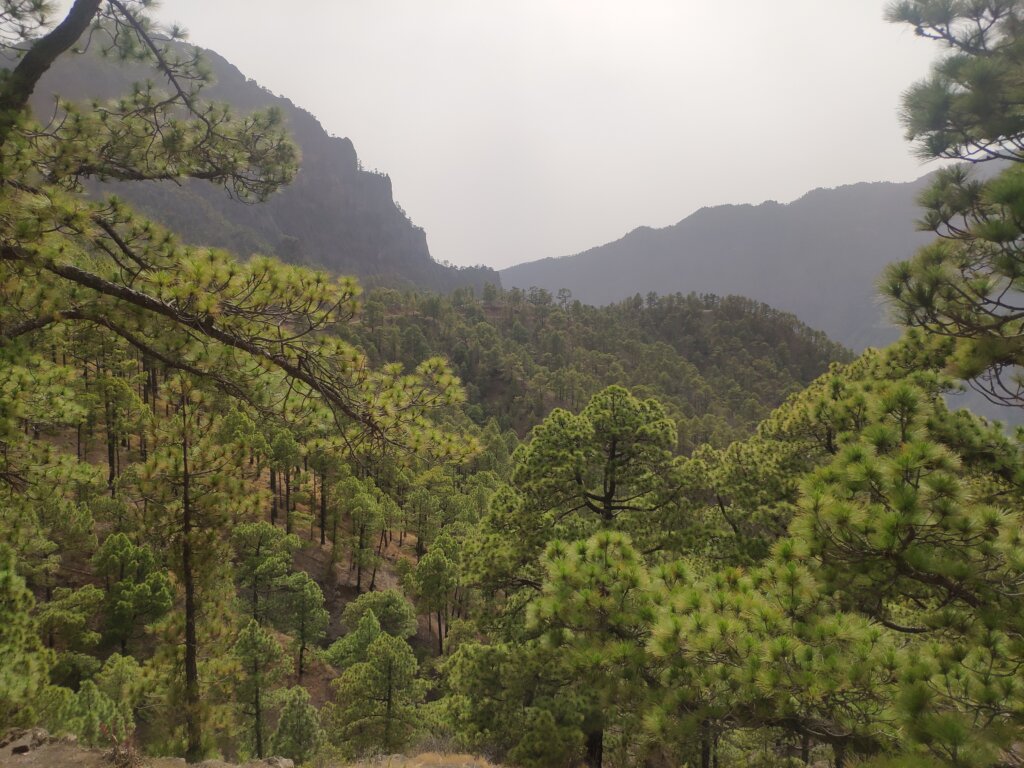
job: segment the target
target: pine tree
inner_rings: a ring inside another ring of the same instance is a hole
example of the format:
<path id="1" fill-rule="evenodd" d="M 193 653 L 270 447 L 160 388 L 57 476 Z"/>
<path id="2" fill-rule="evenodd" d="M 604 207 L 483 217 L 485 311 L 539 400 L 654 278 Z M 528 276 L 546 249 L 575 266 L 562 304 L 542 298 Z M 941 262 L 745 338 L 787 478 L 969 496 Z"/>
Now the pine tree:
<path id="1" fill-rule="evenodd" d="M 1021 82 L 1022 10 L 1018 2 L 952 3 L 941 0 L 904 0 L 890 5 L 889 20 L 913 27 L 918 35 L 938 41 L 945 51 L 933 65 L 929 76 L 911 87 L 904 96 L 902 114 L 908 137 L 923 158 L 946 158 L 976 162 L 992 160 L 1009 161 L 1010 166 L 986 182 L 960 164 L 940 170 L 933 185 L 919 199 L 925 212 L 919 226 L 939 236 L 911 259 L 895 263 L 886 270 L 882 284 L 900 323 L 952 341 L 944 351 L 947 364 L 993 401 L 1020 407 L 1024 403 L 1018 369 L 1024 359 L 1019 330 L 1024 319 L 1024 307 L 1017 298 L 1021 278 L 1019 266 L 1024 238 L 1019 213 L 1024 196 L 1024 124 L 1015 106 L 1023 94 Z"/>
<path id="2" fill-rule="evenodd" d="M 429 615 L 433 614 L 436 619 L 438 656 L 444 654 L 444 639 L 447 633 L 448 610 L 452 602 L 457 583 L 457 576 L 455 565 L 447 556 L 442 548 L 434 545 L 419 562 L 413 574 L 413 581 L 417 597 L 423 611 Z"/>
<path id="3" fill-rule="evenodd" d="M 286 607 L 282 615 L 281 626 L 293 636 L 295 649 L 297 678 L 301 683 L 306 667 L 306 654 L 309 647 L 318 643 L 324 636 L 329 623 L 329 615 L 324 607 L 324 596 L 318 584 L 305 572 L 295 572 L 281 582 Z"/>
<path id="4" fill-rule="evenodd" d="M 203 750 L 201 682 L 199 676 L 199 621 L 204 591 L 213 592 L 217 583 L 231 577 L 225 570 L 226 563 L 214 533 L 222 528 L 232 515 L 257 515 L 260 499 L 233 469 L 245 462 L 246 446 L 224 440 L 218 429 L 218 418 L 202 406 L 208 396 L 188 378 L 182 377 L 169 383 L 167 388 L 175 403 L 175 409 L 155 433 L 150 458 L 138 471 L 138 491 L 146 501 L 153 529 L 164 530 L 173 543 L 177 569 L 184 594 L 184 704 L 182 713 L 186 724 L 189 759 L 197 760 Z"/>
<path id="5" fill-rule="evenodd" d="M 554 768 L 577 761 L 584 748 L 584 712 L 574 684 L 576 677 L 563 649 L 547 643 L 518 641 L 484 644 L 469 642 L 460 645 L 442 666 L 446 694 L 444 712 L 445 720 L 468 749 L 492 751 L 502 762 L 539 768 Z"/>
<path id="6" fill-rule="evenodd" d="M 247 613 L 259 623 L 279 618 L 288 602 L 285 581 L 292 569 L 292 554 L 299 546 L 299 540 L 295 535 L 287 534 L 277 527 L 264 521 L 243 523 L 232 529 L 231 539 L 236 559 L 235 573 L 242 601 Z"/>
<path id="7" fill-rule="evenodd" d="M 114 701 L 98 689 L 93 681 L 85 681 L 75 695 L 68 711 L 63 714 L 65 728 L 76 735 L 86 744 L 93 746 L 104 746 L 114 742 L 123 742 L 134 730 L 134 723 L 130 709 L 126 701 Z"/>
<path id="8" fill-rule="evenodd" d="M 673 453 L 677 438 L 675 425 L 666 416 L 663 407 L 655 400 L 639 401 L 623 387 L 612 386 L 597 394 L 578 416 L 556 409 L 532 433 L 531 440 L 517 451 L 511 482 L 534 502 L 582 516 L 593 515 L 601 525 L 640 530 L 651 526 L 650 518 L 673 501 L 677 492 L 673 477 Z"/>
<path id="9" fill-rule="evenodd" d="M 303 763 L 316 754 L 326 739 L 317 710 L 311 705 L 308 691 L 304 688 L 297 686 L 287 690 L 284 695 L 278 725 L 271 741 L 271 749 L 275 754 Z"/>
<path id="10" fill-rule="evenodd" d="M 334 684 L 338 711 L 333 738 L 357 755 L 376 748 L 391 753 L 400 751 L 416 728 L 416 707 L 423 697 L 422 686 L 417 678 L 418 665 L 414 654 L 405 640 L 382 633 L 368 647 L 365 661 L 349 667 Z"/>
<path id="11" fill-rule="evenodd" d="M 363 594 L 347 604 L 344 609 L 341 618 L 343 625 L 351 631 L 357 627 L 368 613 L 373 613 L 383 632 L 402 639 L 410 637 L 416 633 L 417 627 L 416 614 L 412 604 L 397 590 L 391 589 Z"/>
<path id="12" fill-rule="evenodd" d="M 236 697 L 245 716 L 251 718 L 252 743 L 255 755 L 261 759 L 265 753 L 265 740 L 264 736 L 265 718 L 272 687 L 285 671 L 283 665 L 284 652 L 279 643 L 252 618 L 240 633 L 233 650 L 241 668 L 241 673 L 236 684 Z"/>
<path id="13" fill-rule="evenodd" d="M 542 597 L 530 606 L 530 623 L 550 632 L 550 641 L 570 652 L 569 666 L 574 670 L 584 708 L 585 758 L 587 766 L 600 768 L 603 760 L 605 730 L 615 716 L 636 728 L 645 692 L 642 684 L 646 660 L 644 649 L 653 619 L 652 600 L 648 575 L 641 559 L 628 538 L 620 533 L 602 532 L 585 541 L 569 545 L 556 541 L 549 548 L 544 561 L 547 572 Z"/>
<path id="14" fill-rule="evenodd" d="M 48 671 L 54 660 L 51 652 L 44 648 L 40 640 L 37 627 L 31 613 L 34 601 L 23 580 L 16 572 L 14 559 L 10 551 L 0 546 L 0 655 L 5 661 L 0 667 L 0 722 L 16 724 L 32 716 L 30 706 L 47 681 Z"/>
<path id="15" fill-rule="evenodd" d="M 134 637 L 140 624 L 144 625 L 160 618 L 172 608 L 174 595 L 173 586 L 167 574 L 159 569 L 152 551 L 147 545 L 134 545 L 124 533 L 115 533 L 108 537 L 92 559 L 97 573 L 103 576 L 107 586 L 105 599 L 106 633 L 117 642 L 122 654 L 126 652 L 129 641 Z"/>
<path id="16" fill-rule="evenodd" d="M 355 664 L 366 661 L 367 651 L 370 645 L 382 632 L 381 626 L 372 610 L 367 610 L 359 620 L 357 626 L 345 635 L 334 642 L 324 653 L 324 659 L 338 670 L 343 670 Z"/>
<path id="17" fill-rule="evenodd" d="M 352 565 L 356 572 L 356 591 L 362 593 L 364 574 L 376 566 L 377 556 L 375 551 L 377 534 L 382 524 L 384 511 L 378 498 L 366 492 L 361 492 L 350 502 L 349 511 L 352 523 Z"/>

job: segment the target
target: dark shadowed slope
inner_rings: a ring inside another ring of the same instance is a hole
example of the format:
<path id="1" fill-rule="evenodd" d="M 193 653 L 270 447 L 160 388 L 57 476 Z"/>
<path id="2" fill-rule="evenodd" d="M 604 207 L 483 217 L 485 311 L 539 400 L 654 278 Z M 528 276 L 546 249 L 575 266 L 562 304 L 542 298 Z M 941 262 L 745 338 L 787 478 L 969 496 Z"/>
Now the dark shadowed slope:
<path id="1" fill-rule="evenodd" d="M 888 343 L 899 333 L 888 325 L 874 286 L 885 264 L 909 256 L 931 237 L 914 229 L 919 213 L 915 200 L 930 176 L 911 183 L 867 183 L 813 191 L 791 204 L 734 205 L 702 209 L 675 225 L 661 229 L 641 227 L 617 241 L 571 256 L 516 265 L 500 273 L 505 288 L 540 286 L 553 291 L 566 286 L 583 302 L 606 303 L 639 293 L 691 292 L 744 295 L 794 314 L 810 326 L 855 349 Z"/>
<path id="2" fill-rule="evenodd" d="M 285 98 L 273 95 L 213 51 L 204 52 L 217 80 L 205 93 L 212 100 L 228 102 L 242 113 L 273 106 L 283 110 L 292 136 L 301 149 L 302 167 L 295 181 L 264 204 L 248 206 L 233 200 L 221 189 L 204 183 L 171 184 L 127 183 L 101 185 L 101 191 L 114 192 L 193 243 L 227 248 L 243 256 L 258 252 L 359 277 L 366 282 L 440 290 L 499 281 L 495 272 L 485 268 L 453 269 L 432 260 L 423 229 L 414 225 L 394 202 L 390 177 L 362 169 L 351 140 L 330 136 L 314 117 Z M 91 54 L 62 57 L 39 85 L 33 104 L 37 114 L 49 115 L 55 92 L 76 100 L 107 99 L 124 92 L 133 81 L 157 79 L 152 71 L 118 65 Z M 330 78 L 322 72 L 327 87 Z"/>

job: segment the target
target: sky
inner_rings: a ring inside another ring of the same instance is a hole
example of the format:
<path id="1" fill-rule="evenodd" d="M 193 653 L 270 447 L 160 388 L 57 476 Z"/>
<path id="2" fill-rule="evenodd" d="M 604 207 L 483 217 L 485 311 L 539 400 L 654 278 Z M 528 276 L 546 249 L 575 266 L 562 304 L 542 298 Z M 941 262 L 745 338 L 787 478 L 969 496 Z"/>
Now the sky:
<path id="1" fill-rule="evenodd" d="M 812 189 L 865 181 L 908 181 L 928 171 L 911 153 L 898 120 L 899 94 L 924 75 L 939 47 L 883 20 L 884 0 L 338 0 L 168 0 L 156 15 L 187 27 L 192 42 L 216 50 L 258 82 L 316 115 L 330 133 L 351 138 L 365 166 L 391 175 L 396 200 L 426 232 L 433 257 L 460 265 L 485 264 L 498 268 L 544 257 L 572 254 L 618 238 L 638 226 L 666 226 L 702 207 L 726 203 L 789 202 Z"/>

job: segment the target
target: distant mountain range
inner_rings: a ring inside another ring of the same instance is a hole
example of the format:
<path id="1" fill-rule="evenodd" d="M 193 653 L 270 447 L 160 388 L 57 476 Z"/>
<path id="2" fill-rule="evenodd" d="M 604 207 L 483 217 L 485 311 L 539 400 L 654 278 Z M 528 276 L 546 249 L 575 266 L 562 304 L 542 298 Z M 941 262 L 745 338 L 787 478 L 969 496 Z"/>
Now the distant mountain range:
<path id="1" fill-rule="evenodd" d="M 284 112 L 290 133 L 301 149 L 302 166 L 294 182 L 261 205 L 246 205 L 229 198 L 223 189 L 204 183 L 112 183 L 93 185 L 91 193 L 115 193 L 144 213 L 175 231 L 188 242 L 227 248 L 246 258 L 256 252 L 327 269 L 335 273 L 356 275 L 367 283 L 445 291 L 462 286 L 481 288 L 485 282 L 498 283 L 497 273 L 487 268 L 453 268 L 432 260 L 423 229 L 413 224 L 394 201 L 389 176 L 362 168 L 351 140 L 328 135 L 314 116 L 257 84 L 215 52 L 207 50 L 203 54 L 217 81 L 203 92 L 209 100 L 229 103 L 242 114 L 276 105 Z M 38 114 L 47 115 L 53 110 L 53 94 L 80 101 L 113 99 L 136 82 L 148 79 L 160 84 L 159 74 L 137 65 L 126 67 L 91 53 L 61 57 L 38 85 L 32 105 Z"/>
<path id="2" fill-rule="evenodd" d="M 526 288 L 535 286 L 554 291 L 566 287 L 582 302 L 600 304 L 621 300 L 634 294 L 687 292 L 743 295 L 797 315 L 803 322 L 854 349 L 887 344 L 898 338 L 898 331 L 887 322 L 885 309 L 878 298 L 876 285 L 885 264 L 909 257 L 933 236 L 916 230 L 915 221 L 921 216 L 915 200 L 930 180 L 930 175 L 909 183 L 865 183 L 813 191 L 790 204 L 728 205 L 702 209 L 676 224 L 660 229 L 641 227 L 615 241 L 569 257 L 545 259 L 513 266 L 500 272 L 503 286 Z"/>

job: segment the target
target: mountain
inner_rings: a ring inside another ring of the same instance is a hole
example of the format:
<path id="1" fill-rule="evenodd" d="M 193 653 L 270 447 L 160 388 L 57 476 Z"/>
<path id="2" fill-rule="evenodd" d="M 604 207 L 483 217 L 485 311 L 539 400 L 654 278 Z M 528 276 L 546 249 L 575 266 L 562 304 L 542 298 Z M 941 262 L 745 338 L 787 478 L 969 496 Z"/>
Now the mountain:
<path id="1" fill-rule="evenodd" d="M 214 51 L 202 51 L 216 81 L 204 91 L 207 99 L 229 103 L 241 114 L 273 106 L 284 112 L 290 134 L 301 149 L 302 166 L 294 182 L 264 203 L 250 206 L 231 199 L 223 189 L 203 182 L 175 183 L 105 183 L 90 186 L 93 194 L 115 193 L 144 213 L 175 231 L 188 242 L 227 248 L 245 257 L 257 252 L 343 274 L 354 274 L 368 283 L 446 291 L 463 286 L 481 287 L 486 282 L 499 282 L 495 271 L 481 267 L 458 269 L 438 263 L 431 257 L 424 230 L 413 223 L 395 202 L 389 176 L 363 169 L 351 140 L 329 135 L 313 115 L 263 88 Z M 121 66 L 92 52 L 60 58 L 39 84 L 32 103 L 38 116 L 52 113 L 54 93 L 78 101 L 115 99 L 135 82 L 160 79 L 152 70 L 133 65 Z"/>
<path id="2" fill-rule="evenodd" d="M 743 295 L 797 315 L 803 322 L 854 349 L 890 343 L 899 333 L 887 323 L 885 311 L 877 296 L 876 283 L 885 264 L 910 256 L 932 236 L 914 229 L 920 214 L 915 199 L 930 181 L 930 175 L 909 183 L 862 183 L 831 189 L 818 189 L 789 204 L 727 205 L 702 209 L 674 225 L 660 229 L 641 227 L 615 241 L 569 257 L 545 259 L 513 266 L 500 272 L 504 287 L 570 289 L 574 297 L 589 303 L 611 303 L 637 293 L 688 292 Z"/>

